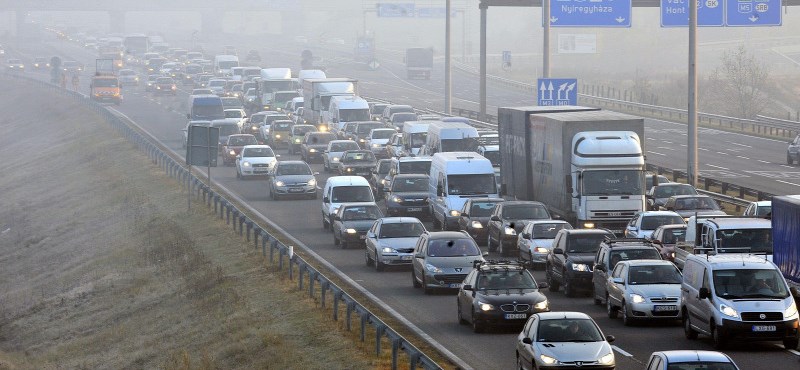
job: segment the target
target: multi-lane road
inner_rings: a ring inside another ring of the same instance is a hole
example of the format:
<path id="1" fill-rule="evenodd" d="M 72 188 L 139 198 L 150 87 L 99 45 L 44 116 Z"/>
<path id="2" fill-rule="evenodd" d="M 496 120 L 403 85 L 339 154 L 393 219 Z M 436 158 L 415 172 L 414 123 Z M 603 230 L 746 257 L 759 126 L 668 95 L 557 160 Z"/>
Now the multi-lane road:
<path id="1" fill-rule="evenodd" d="M 267 198 L 265 180 L 237 181 L 234 168 L 219 167 L 211 169 L 215 183 L 230 190 L 246 201 L 265 217 L 272 220 L 426 332 L 432 337 L 476 369 L 505 369 L 514 367 L 515 330 L 476 335 L 466 326 L 459 325 L 456 319 L 455 297 L 449 293 L 425 295 L 419 290 L 412 288 L 410 272 L 404 269 L 396 269 L 381 273 L 365 266 L 363 249 L 343 250 L 333 246 L 332 235 L 321 227 L 319 200 L 296 200 L 272 201 Z M 701 154 L 702 171 L 718 171 L 730 181 L 776 193 L 798 193 L 800 181 L 786 177 L 775 179 L 773 174 L 797 174 L 797 168 L 782 167 L 785 143 L 705 129 L 701 131 Z M 690 341 L 685 339 L 678 323 L 624 327 L 620 320 L 607 319 L 603 307 L 593 305 L 591 298 L 567 298 L 561 293 L 545 292 L 551 302 L 551 309 L 580 311 L 591 315 L 607 334 L 615 335 L 617 339 L 614 343 L 619 369 L 639 369 L 652 351 L 674 349 L 712 349 L 708 339 Z M 361 94 L 424 107 L 436 108 L 442 105 L 441 75 L 435 73 L 431 81 L 405 81 L 401 63 L 384 60 L 382 68 L 377 71 L 366 71 L 339 57 L 327 59 L 329 75 L 354 77 L 361 80 Z M 182 90 L 177 97 L 154 97 L 140 88 L 126 88 L 123 106 L 109 108 L 132 119 L 177 153 L 182 153 L 179 132 L 185 126 L 186 92 Z M 648 160 L 662 166 L 680 168 L 685 161 L 685 126 L 648 119 L 646 128 Z M 767 366 L 780 369 L 800 368 L 800 352 L 786 350 L 774 343 L 734 344 L 726 350 L 743 369 L 757 369 Z M 73 45 L 53 42 L 38 47 L 47 48 L 36 50 L 18 50 L 22 57 L 58 55 L 79 59 L 88 66 L 93 66 L 94 53 Z M 532 97 L 497 86 L 489 86 L 490 106 L 530 105 Z M 454 91 L 457 95 L 456 105 L 463 104 L 477 96 L 477 80 L 474 76 L 459 72 L 454 75 Z M 298 63 L 299 49 L 274 54 L 262 47 L 261 54 L 269 58 L 268 66 L 294 66 Z M 544 273 L 538 271 L 533 274 L 539 279 L 544 279 Z M 296 157 L 279 151 L 283 159 Z M 323 173 L 321 165 L 314 164 L 314 170 Z M 328 176 L 323 174 L 317 179 L 322 184 Z M 85 89 L 88 74 L 82 80 Z M 237 45 L 244 51 L 247 45 Z"/>

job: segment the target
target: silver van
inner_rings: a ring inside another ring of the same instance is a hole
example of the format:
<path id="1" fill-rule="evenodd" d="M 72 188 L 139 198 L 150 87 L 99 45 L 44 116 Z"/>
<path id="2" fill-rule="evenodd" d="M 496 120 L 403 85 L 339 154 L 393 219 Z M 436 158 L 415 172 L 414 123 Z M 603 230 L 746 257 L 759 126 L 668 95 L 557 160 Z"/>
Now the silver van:
<path id="1" fill-rule="evenodd" d="M 722 254 L 718 255 L 689 255 L 684 266 L 681 288 L 681 311 L 685 335 L 689 339 L 695 339 L 699 333 L 711 336 L 715 349 L 721 349 L 729 339 L 740 339 L 748 341 L 782 341 L 787 350 L 797 348 L 799 336 L 798 331 L 798 310 L 794 299 L 800 293 L 794 288 L 790 289 L 778 268 L 763 256 L 739 254 Z"/>

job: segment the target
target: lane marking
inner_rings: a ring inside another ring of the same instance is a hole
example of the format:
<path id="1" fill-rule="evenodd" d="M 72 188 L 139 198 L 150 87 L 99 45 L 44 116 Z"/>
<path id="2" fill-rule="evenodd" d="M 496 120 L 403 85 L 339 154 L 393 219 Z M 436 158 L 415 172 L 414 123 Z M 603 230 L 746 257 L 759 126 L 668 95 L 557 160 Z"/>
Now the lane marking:
<path id="1" fill-rule="evenodd" d="M 767 164 L 769 164 L 772 162 L 761 160 L 756 160 L 759 162 Z"/>
<path id="2" fill-rule="evenodd" d="M 668 144 L 674 144 L 670 141 L 663 141 L 663 143 Z"/>
<path id="3" fill-rule="evenodd" d="M 702 148 L 698 148 L 698 150 L 703 151 L 711 151 L 708 149 Z"/>
<path id="4" fill-rule="evenodd" d="M 659 149 L 670 150 L 674 150 L 674 148 L 666 147 L 656 147 Z"/>
<path id="5" fill-rule="evenodd" d="M 800 187 L 800 184 L 798 184 L 794 183 L 781 180 L 775 180 L 775 181 L 787 184 L 796 186 Z"/>
<path id="6" fill-rule="evenodd" d="M 711 167 L 712 167 L 724 170 L 729 170 L 729 169 L 724 167 L 708 164 L 705 165 Z"/>
<path id="7" fill-rule="evenodd" d="M 666 154 L 656 152 L 650 151 L 647 152 L 649 153 L 662 156 L 666 156 Z"/>
<path id="8" fill-rule="evenodd" d="M 752 148 L 752 146 L 728 141 L 729 144 L 735 145 L 748 148 Z"/>
<path id="9" fill-rule="evenodd" d="M 633 355 L 623 350 L 619 347 L 615 345 L 611 345 L 612 349 L 618 352 L 622 355 L 628 357 L 633 357 Z"/>
<path id="10" fill-rule="evenodd" d="M 796 350 L 792 349 L 785 349 L 789 352 L 797 356 L 800 356 L 800 352 Z"/>
<path id="11" fill-rule="evenodd" d="M 785 165 L 781 165 L 782 167 L 789 168 L 795 168 L 793 166 Z"/>
<path id="12" fill-rule="evenodd" d="M 729 154 L 727 153 L 717 151 L 716 154 L 725 155 Z"/>
<path id="13" fill-rule="evenodd" d="M 735 156 L 738 158 L 749 160 L 750 158 L 742 156 Z"/>
<path id="14" fill-rule="evenodd" d="M 719 130 L 708 128 L 702 128 L 709 131 L 707 132 L 712 132 L 720 134 L 727 134 L 731 135 L 744 137 L 752 139 L 769 141 L 779 143 L 786 143 L 786 141 L 760 137 L 745 134 L 741 133 L 731 132 Z M 648 118 L 648 120 L 670 124 L 677 126 L 681 126 L 685 127 L 688 126 L 684 123 L 673 122 L 655 118 Z M 682 135 L 686 135 L 685 133 Z"/>

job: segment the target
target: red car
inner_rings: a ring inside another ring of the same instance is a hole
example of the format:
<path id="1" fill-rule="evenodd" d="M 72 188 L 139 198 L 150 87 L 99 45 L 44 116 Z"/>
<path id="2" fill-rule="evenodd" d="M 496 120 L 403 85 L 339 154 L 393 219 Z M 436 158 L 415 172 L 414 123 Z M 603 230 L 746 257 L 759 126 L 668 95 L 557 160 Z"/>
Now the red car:
<path id="1" fill-rule="evenodd" d="M 222 155 L 223 159 L 223 165 L 234 165 L 236 158 L 241 152 L 242 148 L 246 145 L 257 145 L 258 143 L 256 137 L 250 134 L 237 134 L 235 135 L 229 135 L 227 143 L 223 147 Z"/>

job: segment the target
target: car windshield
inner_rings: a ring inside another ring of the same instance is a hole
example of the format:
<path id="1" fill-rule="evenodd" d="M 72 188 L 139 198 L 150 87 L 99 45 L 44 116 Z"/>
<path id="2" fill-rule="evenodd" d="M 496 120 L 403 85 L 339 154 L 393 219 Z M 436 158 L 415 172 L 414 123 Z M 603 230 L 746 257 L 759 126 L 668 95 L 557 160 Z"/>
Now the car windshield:
<path id="1" fill-rule="evenodd" d="M 764 216 L 770 214 L 771 214 L 771 206 L 759 206 L 761 207 L 757 207 L 756 214 L 758 216 Z"/>
<path id="2" fill-rule="evenodd" d="M 578 234 L 570 235 L 568 239 L 567 248 L 566 252 L 573 253 L 595 253 L 599 249 L 600 243 L 610 234 L 602 233 L 594 233 L 590 234 Z"/>
<path id="3" fill-rule="evenodd" d="M 398 123 L 410 121 L 416 121 L 418 116 L 414 113 L 407 113 L 403 112 L 405 113 L 396 113 L 391 116 L 391 119 L 393 123 Z"/>
<path id="4" fill-rule="evenodd" d="M 275 157 L 274 153 L 271 148 L 245 148 L 242 153 L 242 157 Z"/>
<path id="5" fill-rule="evenodd" d="M 275 174 L 278 175 L 310 175 L 312 174 L 309 166 L 303 163 L 281 163 L 276 167 Z"/>
<path id="6" fill-rule="evenodd" d="M 369 117 L 370 112 L 366 109 L 341 109 L 338 111 L 339 115 L 339 120 L 343 122 L 356 121 L 360 121 L 369 120 L 370 116 Z"/>
<path id="7" fill-rule="evenodd" d="M 470 151 L 474 151 L 474 142 L 468 138 L 462 139 L 441 139 L 441 147 L 440 151 L 443 152 Z"/>
<path id="8" fill-rule="evenodd" d="M 694 187 L 690 185 L 659 185 L 661 186 L 656 186 L 653 192 L 653 196 L 656 198 L 668 198 L 674 195 L 696 195 L 697 193 Z"/>
<path id="9" fill-rule="evenodd" d="M 389 139 L 392 135 L 396 133 L 396 131 L 394 130 L 388 129 L 390 130 L 376 130 L 372 131 L 372 139 Z"/>
<path id="10" fill-rule="evenodd" d="M 408 141 L 409 145 L 413 148 L 418 148 L 426 144 L 427 136 L 427 132 L 423 132 L 419 133 L 412 133 L 408 134 Z"/>
<path id="11" fill-rule="evenodd" d="M 342 163 L 369 162 L 376 162 L 374 155 L 370 150 L 370 152 L 362 151 L 357 152 L 349 152 L 343 155 L 343 157 L 341 160 Z"/>
<path id="12" fill-rule="evenodd" d="M 734 364 L 730 363 L 713 362 L 705 361 L 692 361 L 694 362 L 689 362 L 669 363 L 666 370 L 738 370 Z"/>
<path id="13" fill-rule="evenodd" d="M 335 186 L 332 192 L 331 202 L 336 203 L 361 202 L 373 202 L 374 200 L 371 188 L 368 186 Z"/>
<path id="14" fill-rule="evenodd" d="M 630 195 L 643 194 L 643 172 L 634 170 L 599 170 L 595 171 L 583 171 L 582 182 L 582 193 L 586 195 L 597 195 L 601 196 L 614 195 Z"/>
<path id="15" fill-rule="evenodd" d="M 677 210 L 721 210 L 717 204 L 714 200 L 709 197 L 690 197 L 688 198 L 682 198 L 676 199 L 674 207 Z"/>
<path id="16" fill-rule="evenodd" d="M 219 129 L 219 136 L 228 136 L 232 135 L 237 134 L 239 133 L 238 126 L 235 124 L 225 124 L 221 125 L 216 125 Z M 256 144 L 254 141 L 252 144 Z"/>
<path id="17" fill-rule="evenodd" d="M 308 125 L 308 126 L 304 125 L 302 126 L 294 126 L 293 130 L 292 131 L 293 135 L 298 136 L 303 136 L 305 133 L 317 131 L 316 127 Z"/>
<path id="18" fill-rule="evenodd" d="M 730 270 L 713 270 L 714 290 L 717 296 L 727 299 L 748 298 L 774 298 L 781 299 L 789 297 L 783 278 L 777 269 L 734 269 Z"/>
<path id="19" fill-rule="evenodd" d="M 470 217 L 489 217 L 493 208 L 498 202 L 473 202 L 470 209 L 469 213 Z"/>
<path id="20" fill-rule="evenodd" d="M 668 229 L 664 230 L 661 242 L 664 244 L 674 244 L 685 241 L 686 229 L 684 228 L 677 228 L 673 229 Z"/>
<path id="21" fill-rule="evenodd" d="M 406 161 L 399 163 L 399 173 L 408 174 L 426 174 L 426 175 L 430 173 L 431 161 Z"/>
<path id="22" fill-rule="evenodd" d="M 589 319 L 565 319 L 540 320 L 537 332 L 536 342 L 597 342 L 605 340 L 595 324 Z"/>
<path id="23" fill-rule="evenodd" d="M 537 223 L 532 226 L 532 238 L 537 239 L 554 239 L 559 230 L 564 229 L 571 229 L 572 227 L 567 223 Z"/>
<path id="24" fill-rule="evenodd" d="M 628 260 L 655 259 L 661 259 L 659 252 L 655 248 L 649 247 L 644 248 L 630 249 L 612 249 L 610 260 L 609 269 L 613 269 L 618 262 Z"/>
<path id="25" fill-rule="evenodd" d="M 746 229 L 724 230 L 718 230 L 716 234 L 718 241 L 718 252 L 723 253 L 743 253 L 747 252 L 756 253 L 764 253 L 773 254 L 773 249 L 772 232 L 771 228 L 762 228 L 758 229 Z"/>
<path id="26" fill-rule="evenodd" d="M 684 224 L 683 218 L 678 215 L 661 215 L 659 216 L 642 216 L 641 227 L 642 230 L 654 230 L 658 227 L 663 225 L 676 224 Z"/>
<path id="27" fill-rule="evenodd" d="M 392 186 L 391 190 L 394 192 L 423 192 L 427 190 L 428 182 L 428 177 L 420 177 L 412 178 L 406 177 L 404 178 L 395 178 L 392 182 Z"/>
<path id="28" fill-rule="evenodd" d="M 497 193 L 494 174 L 471 174 L 469 175 L 451 175 L 447 176 L 448 194 L 455 195 L 470 195 L 493 194 Z"/>
<path id="29" fill-rule="evenodd" d="M 376 104 L 372 106 L 370 113 L 373 114 L 382 114 L 382 113 L 387 105 L 388 104 Z"/>
<path id="30" fill-rule="evenodd" d="M 226 118 L 242 118 L 243 116 L 243 112 L 241 111 L 234 110 L 224 111 L 225 117 Z"/>
<path id="31" fill-rule="evenodd" d="M 349 206 L 343 209 L 341 217 L 343 221 L 373 220 L 377 220 L 383 216 L 380 210 L 377 206 L 369 205 L 371 206 Z"/>
<path id="32" fill-rule="evenodd" d="M 386 238 L 400 238 L 417 237 L 422 234 L 425 230 L 424 226 L 420 223 L 416 222 L 404 222 L 402 223 L 383 223 L 380 228 L 379 238 L 383 239 Z"/>
<path id="33" fill-rule="evenodd" d="M 291 127 L 291 122 L 274 122 L 270 128 L 274 131 L 288 131 Z"/>
<path id="34" fill-rule="evenodd" d="M 355 150 L 359 149 L 359 145 L 354 142 L 350 141 L 346 142 L 339 142 L 331 143 L 330 146 L 330 151 L 333 152 L 343 152 L 349 150 Z"/>
<path id="35" fill-rule="evenodd" d="M 493 167 L 499 167 L 501 163 L 500 152 L 498 151 L 484 151 L 482 154 L 485 158 L 489 159 L 492 164 Z"/>
<path id="36" fill-rule="evenodd" d="M 238 136 L 233 136 L 229 137 L 228 144 L 230 146 L 235 146 L 254 145 L 258 144 L 255 137 L 250 135 L 244 136 L 240 136 L 236 135 Z"/>
<path id="37" fill-rule="evenodd" d="M 479 274 L 476 283 L 476 288 L 482 290 L 496 290 L 519 289 L 538 289 L 537 285 L 531 274 L 522 269 L 518 270 L 501 270 L 484 273 Z"/>
<path id="38" fill-rule="evenodd" d="M 509 220 L 522 219 L 549 219 L 550 217 L 546 209 L 543 205 L 533 204 L 521 204 L 517 205 L 507 205 L 503 207 L 502 214 L 503 219 Z"/>
<path id="39" fill-rule="evenodd" d="M 450 257 L 473 256 L 478 256 L 482 254 L 472 238 L 467 239 L 434 239 L 429 241 L 428 250 L 428 256 L 433 257 Z"/>
<path id="40" fill-rule="evenodd" d="M 368 123 L 366 124 L 360 124 L 356 125 L 356 133 L 360 135 L 364 135 L 368 134 L 371 130 L 382 127 L 382 124 Z"/>
<path id="41" fill-rule="evenodd" d="M 670 264 L 671 265 L 638 265 L 630 266 L 627 283 L 631 285 L 667 284 L 682 284 L 682 276 L 679 270 L 674 265 Z"/>
<path id="42" fill-rule="evenodd" d="M 335 140 L 335 136 L 332 134 L 320 134 L 318 135 L 311 135 L 308 139 L 308 143 L 312 145 L 322 145 L 327 144 L 331 141 Z"/>

